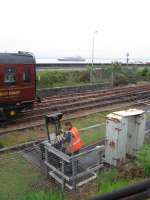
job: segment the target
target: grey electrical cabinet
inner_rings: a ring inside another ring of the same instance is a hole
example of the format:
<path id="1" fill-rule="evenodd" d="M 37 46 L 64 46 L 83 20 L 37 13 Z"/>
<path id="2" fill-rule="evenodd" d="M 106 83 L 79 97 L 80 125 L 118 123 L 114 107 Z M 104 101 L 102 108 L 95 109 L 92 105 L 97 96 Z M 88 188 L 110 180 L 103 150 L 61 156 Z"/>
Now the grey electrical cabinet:
<path id="1" fill-rule="evenodd" d="M 116 166 L 125 162 L 126 156 L 126 154 L 133 155 L 135 155 L 136 151 L 143 145 L 144 141 L 145 121 L 145 114 L 143 110 L 131 109 L 128 110 L 115 112 L 114 112 L 108 115 L 107 114 L 106 127 L 106 135 L 105 156 L 105 161 L 111 165 L 112 165 Z"/>
<path id="2" fill-rule="evenodd" d="M 127 119 L 114 113 L 112 113 L 107 116 L 106 125 L 106 134 L 105 153 L 105 162 L 115 166 L 119 165 L 122 163 L 124 163 L 126 156 L 126 151 L 127 135 L 127 131 L 128 123 Z"/>
<path id="3" fill-rule="evenodd" d="M 131 116 L 128 118 L 128 125 L 127 142 L 127 154 L 135 156 L 134 155 L 136 154 L 137 150 L 139 150 L 142 146 L 144 142 L 145 125 L 145 116 L 144 112 L 140 111 L 142 112 L 137 113 L 137 115 Z"/>

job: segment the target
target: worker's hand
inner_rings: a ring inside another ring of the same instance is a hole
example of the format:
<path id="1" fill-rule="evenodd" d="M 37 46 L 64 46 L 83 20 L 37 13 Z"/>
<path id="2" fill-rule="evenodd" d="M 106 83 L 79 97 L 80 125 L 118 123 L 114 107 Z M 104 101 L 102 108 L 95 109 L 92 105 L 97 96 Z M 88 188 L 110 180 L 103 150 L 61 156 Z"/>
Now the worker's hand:
<path id="1" fill-rule="evenodd" d="M 64 138 L 63 134 L 61 134 L 57 136 L 57 141 L 60 142 L 64 140 Z"/>
<path id="2" fill-rule="evenodd" d="M 62 129 L 60 129 L 60 134 L 63 134 L 64 132 L 64 130 Z"/>

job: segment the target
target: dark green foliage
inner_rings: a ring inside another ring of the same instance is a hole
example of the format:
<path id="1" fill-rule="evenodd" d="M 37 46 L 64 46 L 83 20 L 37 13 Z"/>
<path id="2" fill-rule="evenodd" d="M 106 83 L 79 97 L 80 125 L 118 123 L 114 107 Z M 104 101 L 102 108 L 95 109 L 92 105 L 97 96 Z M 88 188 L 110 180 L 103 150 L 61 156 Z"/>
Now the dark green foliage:
<path id="1" fill-rule="evenodd" d="M 141 70 L 141 76 L 147 76 L 149 71 L 148 68 L 143 68 L 145 69 Z"/>
<path id="2" fill-rule="evenodd" d="M 149 68 L 147 68 L 141 69 L 135 66 L 130 67 L 124 66 L 118 63 L 114 63 L 113 65 L 107 66 L 103 69 L 103 73 L 104 73 L 106 77 L 110 77 L 111 78 L 113 74 L 114 80 L 114 86 L 125 85 L 131 83 L 136 83 L 140 81 L 149 81 L 150 79 L 150 72 Z M 111 79 L 110 80 L 111 82 Z"/>
<path id="3" fill-rule="evenodd" d="M 149 144 L 145 144 L 138 152 L 136 158 L 137 165 L 138 165 L 144 169 L 144 172 L 146 176 L 150 176 L 150 146 Z"/>
<path id="4" fill-rule="evenodd" d="M 63 71 L 65 70 L 60 70 L 58 71 L 50 71 L 38 72 L 37 75 L 37 87 L 40 88 L 63 86 L 70 86 L 78 84 L 87 83 L 89 82 L 89 72 L 86 70 L 74 71 L 69 70 Z M 39 79 L 40 76 L 40 81 Z"/>
<path id="5" fill-rule="evenodd" d="M 4 144 L 0 141 L 0 149 L 3 148 L 4 148 Z"/>
<path id="6" fill-rule="evenodd" d="M 150 69 L 147 67 L 146 67 L 143 69 L 138 70 L 137 75 L 137 76 L 139 80 L 150 81 Z"/>
<path id="7" fill-rule="evenodd" d="M 93 82 L 96 83 L 108 83 L 112 84 L 112 75 L 113 77 L 113 85 L 115 86 L 126 85 L 132 83 L 136 83 L 142 81 L 149 81 L 150 79 L 150 69 L 147 67 L 143 68 L 143 67 L 121 65 L 120 63 L 112 63 L 114 64 L 101 66 L 93 69 L 89 66 L 86 68 L 82 70 L 53 70 L 37 72 L 37 87 L 40 88 L 46 88 L 51 87 L 49 88 L 58 87 L 79 86 L 85 84 L 90 83 L 90 77 L 91 71 L 92 69 L 93 78 Z M 40 81 L 39 79 L 40 76 Z"/>

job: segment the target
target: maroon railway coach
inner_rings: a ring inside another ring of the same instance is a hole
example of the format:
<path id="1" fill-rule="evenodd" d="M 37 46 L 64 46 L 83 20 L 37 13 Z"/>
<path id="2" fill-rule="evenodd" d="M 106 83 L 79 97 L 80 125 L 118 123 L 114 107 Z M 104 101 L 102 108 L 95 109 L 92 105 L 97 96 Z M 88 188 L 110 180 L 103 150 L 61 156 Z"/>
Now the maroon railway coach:
<path id="1" fill-rule="evenodd" d="M 30 53 L 23 52 L 20 52 L 16 53 L 0 53 L 0 121 L 1 121 L 5 120 L 9 118 L 13 118 L 20 113 L 22 110 L 31 109 L 35 100 L 36 92 L 36 81 L 35 64 L 35 60 L 34 56 Z"/>

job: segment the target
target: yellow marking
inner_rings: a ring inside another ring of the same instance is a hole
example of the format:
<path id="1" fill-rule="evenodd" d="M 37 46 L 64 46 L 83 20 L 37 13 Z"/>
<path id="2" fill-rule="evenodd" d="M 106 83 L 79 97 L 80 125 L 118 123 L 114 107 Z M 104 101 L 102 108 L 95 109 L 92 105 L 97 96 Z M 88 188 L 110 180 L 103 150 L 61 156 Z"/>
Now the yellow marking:
<path id="1" fill-rule="evenodd" d="M 8 91 L 0 92 L 0 97 L 4 97 L 9 96 L 7 97 L 12 96 L 17 96 L 22 92 L 18 90 L 13 90 L 15 91 Z"/>
<path id="2" fill-rule="evenodd" d="M 16 95 L 20 94 L 20 91 L 9 91 L 9 96 Z"/>
<path id="3" fill-rule="evenodd" d="M 17 90 L 22 89 L 20 90 L 30 88 L 35 88 L 32 84 L 32 86 L 18 87 L 13 87 L 15 88 L 11 87 L 13 88 L 10 87 L 11 90 Z M 0 91 L 3 91 L 8 90 L 6 86 L 5 88 L 1 88 Z"/>
<path id="4" fill-rule="evenodd" d="M 0 92 L 0 97 L 7 96 L 8 96 L 8 91 L 3 91 L 5 92 Z"/>

